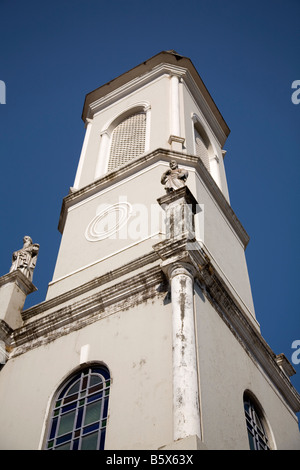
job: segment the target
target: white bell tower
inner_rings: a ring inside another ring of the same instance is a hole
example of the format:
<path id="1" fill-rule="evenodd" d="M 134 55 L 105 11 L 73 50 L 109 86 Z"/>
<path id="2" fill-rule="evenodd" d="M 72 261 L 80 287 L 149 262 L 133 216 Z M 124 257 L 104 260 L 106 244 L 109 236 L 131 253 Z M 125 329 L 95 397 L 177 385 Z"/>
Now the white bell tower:
<path id="1" fill-rule="evenodd" d="M 187 450 L 300 449 L 297 413 L 300 409 L 300 397 L 288 378 L 295 372 L 283 354 L 276 355 L 261 335 L 258 314 L 256 319 L 245 255 L 249 237 L 230 204 L 224 165 L 224 146 L 229 133 L 228 127 L 191 61 L 173 51 L 164 51 L 86 95 L 82 116 L 86 131 L 74 184 L 63 201 L 59 224 L 62 237 L 54 273 L 44 302 L 22 311 L 24 296 L 35 287 L 26 283 L 27 290 L 19 291 L 26 281 L 18 271 L 5 276 L 0 282 L 4 311 L 0 317 L 0 340 L 5 343 L 6 361 L 0 372 L 0 449 L 122 450 L 181 451 Z"/>

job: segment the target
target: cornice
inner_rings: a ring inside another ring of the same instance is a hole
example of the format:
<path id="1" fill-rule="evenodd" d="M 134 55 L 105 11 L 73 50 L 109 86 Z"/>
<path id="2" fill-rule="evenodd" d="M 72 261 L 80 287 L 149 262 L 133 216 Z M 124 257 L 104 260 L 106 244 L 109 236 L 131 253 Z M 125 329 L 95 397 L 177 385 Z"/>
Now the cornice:
<path id="1" fill-rule="evenodd" d="M 87 198 L 126 178 L 159 161 L 165 161 L 169 163 L 172 158 L 176 158 L 179 163 L 193 167 L 198 174 L 238 237 L 245 249 L 249 241 L 249 237 L 247 233 L 229 204 L 223 194 L 206 168 L 200 159 L 194 155 L 191 155 L 166 149 L 159 148 L 154 151 L 132 160 L 118 169 L 112 171 L 90 184 L 75 191 L 71 191 L 63 200 L 58 229 L 62 234 L 67 214 L 69 208 Z"/>
<path id="2" fill-rule="evenodd" d="M 137 90 L 160 78 L 165 75 L 175 75 L 179 77 L 185 76 L 187 70 L 181 67 L 180 67 L 165 63 L 162 63 L 157 66 L 147 73 L 141 76 L 135 77 L 135 78 L 116 89 L 94 101 L 89 104 L 88 113 L 88 118 L 93 118 L 95 114 L 99 113 L 101 110 L 110 106 L 115 102 L 125 97 Z"/>
<path id="3" fill-rule="evenodd" d="M 93 119 L 96 114 L 107 108 L 116 102 L 125 98 L 129 95 L 156 81 L 164 76 L 176 76 L 184 83 L 203 113 L 213 132 L 220 143 L 222 148 L 227 138 L 228 134 L 218 120 L 219 114 L 216 116 L 214 111 L 208 103 L 196 82 L 191 73 L 187 68 L 181 67 L 173 64 L 165 63 L 161 63 L 148 72 L 141 76 L 136 77 L 123 85 L 89 104 L 86 119 Z"/>
<path id="4" fill-rule="evenodd" d="M 10 342 L 10 339 L 13 332 L 13 330 L 4 320 L 0 319 L 0 340 L 2 340 L 7 344 L 11 343 Z"/>
<path id="5" fill-rule="evenodd" d="M 167 239 L 154 245 L 153 253 L 135 260 L 126 267 L 122 267 L 80 287 L 23 312 L 23 318 L 30 321 L 22 327 L 12 331 L 4 321 L 0 322 L 0 331 L 6 343 L 10 345 L 11 351 L 10 358 L 15 357 L 31 349 L 48 343 L 62 336 L 82 328 L 119 311 L 125 313 L 127 309 L 143 303 L 150 299 L 163 295 L 167 292 L 166 278 L 172 270 L 172 266 L 190 266 L 197 283 L 208 300 L 248 355 L 267 377 L 294 413 L 300 411 L 300 396 L 278 363 L 278 358 L 253 324 L 248 314 L 232 293 L 221 276 L 214 269 L 209 256 L 198 242 L 183 235 L 177 239 Z M 117 280 L 124 274 L 161 258 L 161 265 L 151 266 L 137 274 L 117 282 L 98 292 L 76 301 L 76 297 L 81 294 L 113 280 Z M 39 316 L 43 311 L 55 307 L 56 309 L 45 315 Z M 74 300 L 71 305 L 61 306 L 63 302 L 70 299 Z"/>
<path id="6" fill-rule="evenodd" d="M 29 295 L 31 293 L 35 292 L 37 289 L 31 281 L 18 269 L 4 275 L 0 277 L 0 287 L 6 284 L 13 283 L 17 285 L 22 291 L 25 295 Z"/>
<path id="7" fill-rule="evenodd" d="M 129 273 L 131 273 L 138 269 L 155 262 L 158 258 L 155 252 L 151 252 L 136 259 L 129 263 L 83 284 L 60 295 L 40 303 L 22 312 L 22 318 L 24 322 L 26 322 L 39 315 L 44 314 L 51 309 L 56 308 L 60 308 L 61 305 L 71 300 L 76 300 L 76 298 L 104 285 L 109 282 L 116 280 Z"/>
<path id="8" fill-rule="evenodd" d="M 151 298 L 164 294 L 164 289 L 159 290 L 158 286 L 164 284 L 165 278 L 159 266 L 156 266 L 149 269 L 128 279 L 109 287 L 98 293 L 91 295 L 68 306 L 62 307 L 47 315 L 32 321 L 26 325 L 14 331 L 11 336 L 13 349 L 10 357 L 15 357 L 31 349 L 50 342 L 57 338 L 84 327 L 118 311 L 124 311 L 129 308 L 144 302 Z"/>
<path id="9" fill-rule="evenodd" d="M 214 101 L 192 62 L 189 58 L 183 56 L 178 54 L 173 51 L 163 51 L 135 67 L 96 89 L 86 95 L 82 115 L 83 122 L 90 117 L 90 113 L 94 111 L 93 107 L 101 105 L 103 99 L 111 100 L 117 93 L 120 96 L 126 92 L 127 94 L 130 87 L 132 91 L 139 83 L 139 87 L 150 79 L 152 80 L 160 74 L 164 73 L 173 74 L 182 77 L 190 76 L 186 79 L 190 81 L 192 79 L 200 94 L 201 94 L 209 109 L 209 113 L 214 116 L 214 121 L 221 130 L 221 132 L 225 138 L 229 135 L 230 131 L 226 123 Z"/>

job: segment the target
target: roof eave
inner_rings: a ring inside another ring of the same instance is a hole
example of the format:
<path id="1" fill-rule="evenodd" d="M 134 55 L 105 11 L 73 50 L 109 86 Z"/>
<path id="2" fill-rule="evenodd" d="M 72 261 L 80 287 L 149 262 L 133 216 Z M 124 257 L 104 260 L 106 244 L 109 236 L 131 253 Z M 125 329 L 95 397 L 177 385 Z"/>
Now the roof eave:
<path id="1" fill-rule="evenodd" d="M 222 129 L 227 138 L 230 133 L 230 130 L 209 92 L 197 71 L 189 58 L 180 55 L 174 51 L 163 51 L 119 76 L 96 89 L 86 95 L 82 114 L 82 118 L 85 123 L 88 113 L 90 104 L 102 98 L 130 81 L 151 71 L 153 68 L 161 63 L 167 63 L 173 65 L 178 65 L 188 70 L 192 76 Z"/>

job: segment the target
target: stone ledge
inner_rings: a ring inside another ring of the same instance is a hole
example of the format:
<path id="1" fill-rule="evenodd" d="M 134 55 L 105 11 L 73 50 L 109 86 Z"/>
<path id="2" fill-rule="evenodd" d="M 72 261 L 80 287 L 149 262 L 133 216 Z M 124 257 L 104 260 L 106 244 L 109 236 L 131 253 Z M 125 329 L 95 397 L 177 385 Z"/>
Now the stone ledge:
<path id="1" fill-rule="evenodd" d="M 12 335 L 12 345 L 15 349 L 12 353 L 12 357 L 19 355 L 33 348 L 49 342 L 59 337 L 82 328 L 120 310 L 125 310 L 129 307 L 142 303 L 153 297 L 165 294 L 166 289 L 161 288 L 165 281 L 164 276 L 159 266 L 150 269 L 123 282 L 115 284 L 101 292 L 88 297 L 71 305 L 61 308 L 14 331 Z"/>
<path id="2" fill-rule="evenodd" d="M 22 312 L 23 321 L 25 322 L 41 314 L 46 313 L 49 309 L 58 308 L 63 304 L 93 290 L 98 287 L 102 286 L 121 277 L 158 260 L 156 253 L 151 252 L 136 259 L 131 262 L 92 280 L 82 285 L 48 300 L 40 303 Z"/>
<path id="3" fill-rule="evenodd" d="M 182 165 L 188 165 L 195 169 L 210 193 L 216 202 L 238 237 L 245 249 L 249 241 L 249 237 L 247 233 L 228 202 L 201 160 L 196 155 L 190 155 L 177 151 L 159 148 L 154 151 L 136 158 L 119 168 L 108 173 L 92 183 L 75 191 L 70 192 L 63 200 L 60 216 L 58 228 L 61 233 L 63 232 L 68 209 L 84 199 L 100 192 L 111 185 L 116 183 L 129 176 L 159 161 L 169 161 L 174 158 Z"/>

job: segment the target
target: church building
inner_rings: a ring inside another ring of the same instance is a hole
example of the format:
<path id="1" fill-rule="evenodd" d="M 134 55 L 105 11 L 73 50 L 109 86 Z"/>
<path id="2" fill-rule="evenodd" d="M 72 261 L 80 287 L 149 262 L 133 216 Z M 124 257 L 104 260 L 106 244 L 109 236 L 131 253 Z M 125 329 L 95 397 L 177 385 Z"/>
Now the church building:
<path id="1" fill-rule="evenodd" d="M 61 241 L 54 272 L 44 301 L 24 310 L 25 297 L 35 290 L 34 268 L 38 261 L 39 244 L 27 234 L 19 234 L 24 245 L 13 253 L 12 264 L 0 279 L 0 347 L 1 351 L 0 390 L 0 450 L 150 450 L 154 451 L 215 450 L 300 450 L 300 437 L 296 413 L 300 411 L 300 397 L 289 378 L 296 372 L 283 354 L 276 355 L 262 336 L 254 308 L 245 255 L 249 237 L 230 204 L 224 164 L 224 146 L 230 131 L 220 112 L 190 59 L 171 51 L 163 51 L 85 96 L 82 116 L 86 131 L 74 183 L 63 200 L 59 222 Z"/>

